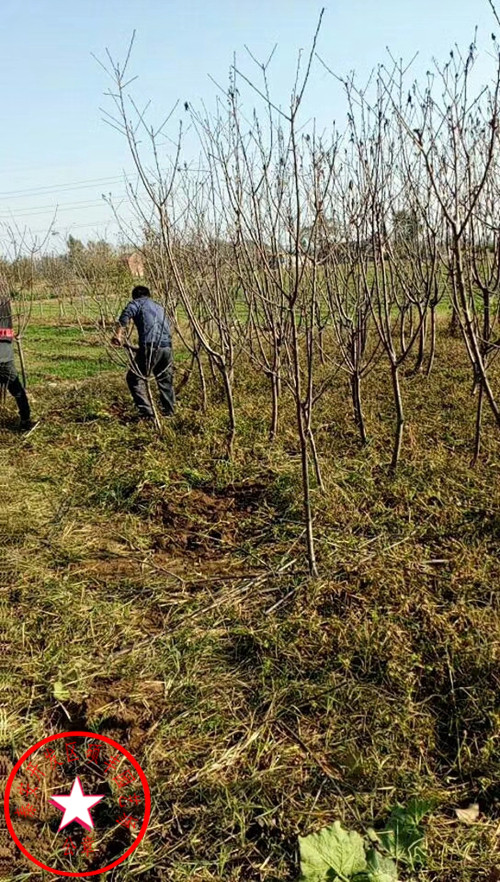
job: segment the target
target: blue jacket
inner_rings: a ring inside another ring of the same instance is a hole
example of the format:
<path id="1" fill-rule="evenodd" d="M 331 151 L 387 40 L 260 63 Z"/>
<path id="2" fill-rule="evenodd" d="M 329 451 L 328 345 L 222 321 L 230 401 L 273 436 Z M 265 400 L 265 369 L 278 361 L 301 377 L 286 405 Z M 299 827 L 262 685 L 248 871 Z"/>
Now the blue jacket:
<path id="1" fill-rule="evenodd" d="M 118 320 L 120 324 L 125 328 L 131 319 L 137 328 L 140 347 L 153 346 L 157 348 L 171 348 L 171 330 L 164 308 L 149 297 L 142 297 L 129 302 L 122 312 Z"/>

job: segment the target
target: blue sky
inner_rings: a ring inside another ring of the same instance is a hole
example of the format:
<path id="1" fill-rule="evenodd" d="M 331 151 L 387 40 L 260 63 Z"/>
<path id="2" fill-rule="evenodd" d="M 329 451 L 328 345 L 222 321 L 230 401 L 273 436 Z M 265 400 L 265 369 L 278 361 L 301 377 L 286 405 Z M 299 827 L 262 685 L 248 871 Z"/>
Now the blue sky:
<path id="1" fill-rule="evenodd" d="M 139 101 L 152 98 L 152 114 L 162 118 L 177 100 L 211 103 L 216 90 L 208 75 L 225 84 L 235 51 L 242 69 L 252 70 L 244 45 L 260 58 L 265 58 L 278 43 L 270 80 L 278 101 L 285 101 L 290 91 L 297 51 L 309 45 L 322 4 L 312 0 L 131 0 L 2 0 L 0 14 L 2 37 L 0 72 L 2 84 L 0 158 L 0 223 L 11 222 L 38 232 L 47 226 L 58 204 L 57 230 L 63 238 L 69 230 L 84 239 L 98 235 L 116 236 L 116 226 L 110 210 L 100 199 L 102 192 L 111 192 L 117 200 L 123 192 L 122 171 L 132 168 L 125 145 L 118 133 L 103 123 L 100 108 L 105 102 L 106 76 L 91 54 L 104 58 L 105 46 L 117 57 L 122 57 L 134 28 L 137 33 L 130 71 L 140 76 L 133 88 Z M 317 51 L 340 75 L 354 69 L 362 78 L 385 57 L 388 45 L 394 55 L 409 59 L 419 50 L 415 71 L 428 69 L 433 55 L 443 60 L 454 43 L 467 48 L 478 24 L 480 44 L 486 48 L 495 24 L 487 0 L 328 0 Z M 321 127 L 345 119 L 345 107 L 333 79 L 318 65 L 311 80 L 307 112 L 317 117 Z"/>

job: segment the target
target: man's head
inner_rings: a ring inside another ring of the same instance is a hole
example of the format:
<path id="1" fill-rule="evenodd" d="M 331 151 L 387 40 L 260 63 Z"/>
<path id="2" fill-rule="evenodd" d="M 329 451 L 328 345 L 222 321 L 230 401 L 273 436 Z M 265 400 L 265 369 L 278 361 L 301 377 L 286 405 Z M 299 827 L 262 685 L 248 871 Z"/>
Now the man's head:
<path id="1" fill-rule="evenodd" d="M 132 296 L 133 300 L 145 297 L 150 297 L 150 292 L 149 288 L 143 285 L 139 285 L 134 287 L 132 291 Z"/>

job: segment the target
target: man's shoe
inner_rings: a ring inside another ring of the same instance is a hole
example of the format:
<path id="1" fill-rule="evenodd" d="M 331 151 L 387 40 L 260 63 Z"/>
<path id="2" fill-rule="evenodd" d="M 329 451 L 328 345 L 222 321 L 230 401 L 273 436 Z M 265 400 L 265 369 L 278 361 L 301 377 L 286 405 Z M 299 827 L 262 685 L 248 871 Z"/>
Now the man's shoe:
<path id="1" fill-rule="evenodd" d="M 20 431 L 24 433 L 31 431 L 35 426 L 37 424 L 30 419 L 26 420 L 21 420 L 20 423 Z"/>

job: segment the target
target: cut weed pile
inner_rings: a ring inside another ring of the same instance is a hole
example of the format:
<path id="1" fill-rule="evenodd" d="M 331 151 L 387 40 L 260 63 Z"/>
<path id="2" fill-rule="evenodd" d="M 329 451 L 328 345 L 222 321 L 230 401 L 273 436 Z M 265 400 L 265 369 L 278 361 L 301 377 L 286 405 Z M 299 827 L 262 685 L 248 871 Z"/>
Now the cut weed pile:
<path id="1" fill-rule="evenodd" d="M 487 420 L 481 461 L 473 471 L 469 466 L 474 407 L 469 399 L 468 372 L 458 342 L 445 340 L 433 374 L 404 381 L 409 418 L 401 467 L 395 479 L 387 477 L 393 415 L 384 389 L 385 375 L 374 373 L 366 388 L 366 416 L 373 441 L 361 452 L 340 385 L 327 393 L 318 406 L 318 443 L 327 491 L 314 496 L 320 580 L 310 581 L 305 560 L 297 449 L 289 403 L 283 400 L 281 434 L 273 446 L 266 441 L 267 393 L 250 371 L 240 370 L 238 437 L 233 462 L 223 459 L 224 410 L 214 391 L 207 415 L 200 412 L 194 379 L 183 390 L 178 414 L 159 439 L 151 428 L 135 423 L 122 376 L 110 373 L 31 392 L 42 424 L 28 439 L 11 434 L 6 458 L 18 492 L 10 521 L 18 576 L 10 591 L 16 617 L 10 622 L 13 684 L 10 729 L 15 757 L 38 739 L 57 731 L 84 729 L 111 736 L 133 752 L 147 774 L 153 794 L 153 813 L 147 839 L 112 878 L 203 882 L 296 879 L 298 872 L 298 838 L 338 821 L 361 832 L 385 822 L 394 804 L 429 798 L 435 807 L 425 822 L 428 864 L 414 879 L 444 882 L 491 880 L 500 864 L 499 655 L 498 607 L 500 515 L 499 442 Z M 460 824 L 454 810 L 478 801 L 481 813 L 473 825 Z M 19 856 L 12 879 L 43 878 Z"/>

